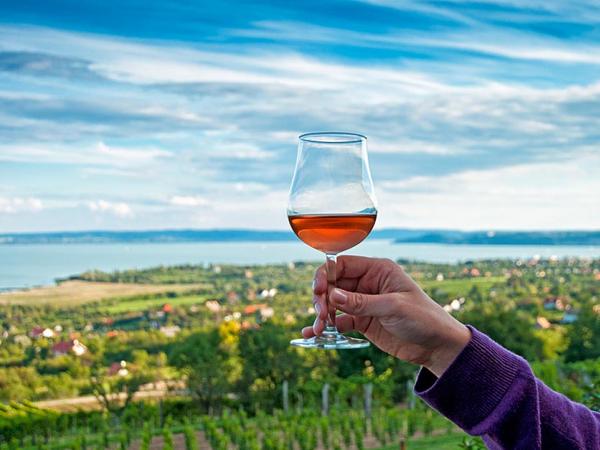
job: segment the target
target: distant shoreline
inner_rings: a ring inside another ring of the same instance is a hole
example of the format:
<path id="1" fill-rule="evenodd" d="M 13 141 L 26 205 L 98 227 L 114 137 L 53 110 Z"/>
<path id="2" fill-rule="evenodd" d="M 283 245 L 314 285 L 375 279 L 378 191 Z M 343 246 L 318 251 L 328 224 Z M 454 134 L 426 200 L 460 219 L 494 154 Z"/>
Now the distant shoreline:
<path id="1" fill-rule="evenodd" d="M 121 243 L 126 244 L 149 243 L 222 242 L 276 242 L 293 241 L 298 238 L 290 231 L 230 229 L 198 230 L 186 229 L 182 230 L 107 231 L 84 231 L 33 233 L 10 233 L 0 234 L 0 245 L 84 244 L 110 244 Z M 575 246 L 600 246 L 600 231 L 478 231 L 472 232 L 448 230 L 388 229 L 374 230 L 369 239 L 385 239 L 397 244 L 409 244 L 486 245 L 533 245 L 556 246 L 564 245 Z"/>

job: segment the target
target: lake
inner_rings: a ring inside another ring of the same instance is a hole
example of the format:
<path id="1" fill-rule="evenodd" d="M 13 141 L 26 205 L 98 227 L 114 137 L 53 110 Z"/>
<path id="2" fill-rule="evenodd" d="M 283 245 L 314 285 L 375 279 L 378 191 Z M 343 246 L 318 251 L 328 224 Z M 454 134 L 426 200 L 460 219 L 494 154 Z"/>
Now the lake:
<path id="1" fill-rule="evenodd" d="M 50 284 L 56 279 L 92 269 L 107 271 L 149 267 L 161 265 L 220 263 L 253 264 L 280 263 L 295 261 L 320 261 L 324 256 L 299 242 L 215 242 L 112 244 L 72 244 L 0 245 L 0 290 Z M 394 258 L 400 258 L 436 262 L 455 262 L 474 259 L 495 258 L 526 258 L 538 255 L 544 257 L 557 256 L 600 257 L 600 246 L 502 246 L 423 244 L 395 244 L 386 240 L 369 239 L 347 253 Z"/>

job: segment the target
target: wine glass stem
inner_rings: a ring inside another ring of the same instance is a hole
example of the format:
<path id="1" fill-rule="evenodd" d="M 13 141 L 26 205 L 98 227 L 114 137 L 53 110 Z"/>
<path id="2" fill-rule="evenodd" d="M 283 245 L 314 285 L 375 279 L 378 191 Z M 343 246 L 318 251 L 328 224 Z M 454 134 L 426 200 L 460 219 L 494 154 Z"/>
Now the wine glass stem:
<path id="1" fill-rule="evenodd" d="M 336 277 L 337 279 L 336 266 L 337 258 L 336 254 L 326 254 L 326 267 L 328 287 L 327 290 L 326 302 L 328 310 L 328 316 L 325 327 L 324 334 L 338 334 L 335 318 L 336 316 L 336 309 L 330 302 L 329 297 L 332 291 L 336 286 Z"/>

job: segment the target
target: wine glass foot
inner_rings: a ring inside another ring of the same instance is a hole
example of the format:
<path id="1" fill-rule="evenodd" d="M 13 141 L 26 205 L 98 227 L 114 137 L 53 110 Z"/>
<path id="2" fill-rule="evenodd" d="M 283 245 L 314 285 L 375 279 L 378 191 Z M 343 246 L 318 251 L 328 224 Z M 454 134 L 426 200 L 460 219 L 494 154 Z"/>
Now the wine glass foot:
<path id="1" fill-rule="evenodd" d="M 371 344 L 367 340 L 345 336 L 339 333 L 332 333 L 327 335 L 324 333 L 323 335 L 307 339 L 293 339 L 290 343 L 291 345 L 306 348 L 331 349 L 356 349 L 368 347 Z"/>

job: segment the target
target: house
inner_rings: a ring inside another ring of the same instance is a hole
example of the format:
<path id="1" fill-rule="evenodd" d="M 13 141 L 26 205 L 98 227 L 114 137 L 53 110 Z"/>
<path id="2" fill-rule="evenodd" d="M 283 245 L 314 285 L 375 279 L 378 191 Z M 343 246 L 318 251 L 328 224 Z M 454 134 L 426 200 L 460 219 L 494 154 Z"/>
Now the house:
<path id="1" fill-rule="evenodd" d="M 15 335 L 13 339 L 15 343 L 21 346 L 26 347 L 30 346 L 32 342 L 30 338 L 24 334 L 19 334 L 21 335 Z"/>
<path id="2" fill-rule="evenodd" d="M 73 340 L 63 341 L 57 343 L 52 346 L 52 351 L 55 356 L 61 356 L 66 355 L 72 352 L 76 356 L 81 356 L 87 352 L 87 347 L 80 342 L 76 339 Z"/>
<path id="3" fill-rule="evenodd" d="M 256 314 L 258 312 L 262 309 L 267 307 L 267 304 L 251 304 L 253 305 L 248 305 L 244 307 L 243 314 L 248 315 Z"/>
<path id="4" fill-rule="evenodd" d="M 162 334 L 166 336 L 171 338 L 177 335 L 180 331 L 181 330 L 179 326 L 175 325 L 176 326 L 161 326 L 159 330 Z"/>
<path id="5" fill-rule="evenodd" d="M 227 301 L 229 303 L 237 303 L 239 300 L 239 296 L 237 292 L 233 291 L 228 291 L 226 295 Z"/>
<path id="6" fill-rule="evenodd" d="M 252 329 L 257 329 L 259 326 L 257 324 L 249 322 L 250 321 L 242 321 L 240 327 L 241 325 L 241 329 L 245 330 Z"/>
<path id="7" fill-rule="evenodd" d="M 578 315 L 576 312 L 572 311 L 568 311 L 567 313 L 566 311 L 561 321 L 562 324 L 571 324 L 577 321 Z"/>
<path id="8" fill-rule="evenodd" d="M 31 337 L 35 339 L 42 337 L 47 338 L 53 338 L 55 334 L 54 330 L 50 329 L 52 328 L 47 328 L 36 326 L 31 330 L 30 334 L 30 338 Z"/>
<path id="9" fill-rule="evenodd" d="M 551 327 L 551 323 L 545 317 L 541 316 L 540 316 L 536 318 L 536 327 L 542 329 L 547 329 Z"/>
<path id="10" fill-rule="evenodd" d="M 220 303 L 216 300 L 209 300 L 205 302 L 205 305 L 208 310 L 213 313 L 217 313 L 221 311 L 221 307 Z"/>
<path id="11" fill-rule="evenodd" d="M 44 330 L 44 328 L 43 327 L 35 326 L 30 332 L 30 337 L 35 339 L 41 337 Z"/>
<path id="12" fill-rule="evenodd" d="M 276 288 L 272 288 L 270 289 L 265 289 L 261 291 L 260 296 L 260 297 L 264 299 L 267 298 L 274 298 L 277 293 L 278 292 Z"/>
<path id="13" fill-rule="evenodd" d="M 49 328 L 45 328 L 42 333 L 42 336 L 47 339 L 52 338 L 55 336 L 55 333 L 53 329 Z"/>
<path id="14" fill-rule="evenodd" d="M 109 367 L 107 372 L 109 376 L 118 376 L 116 375 L 123 377 L 128 375 L 129 374 L 129 370 L 127 368 L 127 362 L 123 360 L 119 362 L 113 362 Z"/>
<path id="15" fill-rule="evenodd" d="M 260 309 L 259 313 L 262 320 L 265 320 L 269 318 L 273 317 L 274 313 L 274 309 L 271 307 L 267 307 Z"/>
<path id="16" fill-rule="evenodd" d="M 565 310 L 567 306 L 566 302 L 563 298 L 559 297 L 549 297 L 544 300 L 543 308 L 547 310 L 557 310 L 561 311 Z"/>
<path id="17" fill-rule="evenodd" d="M 474 267 L 474 268 L 471 269 L 470 272 L 471 277 L 479 277 L 481 275 L 480 270 Z"/>

